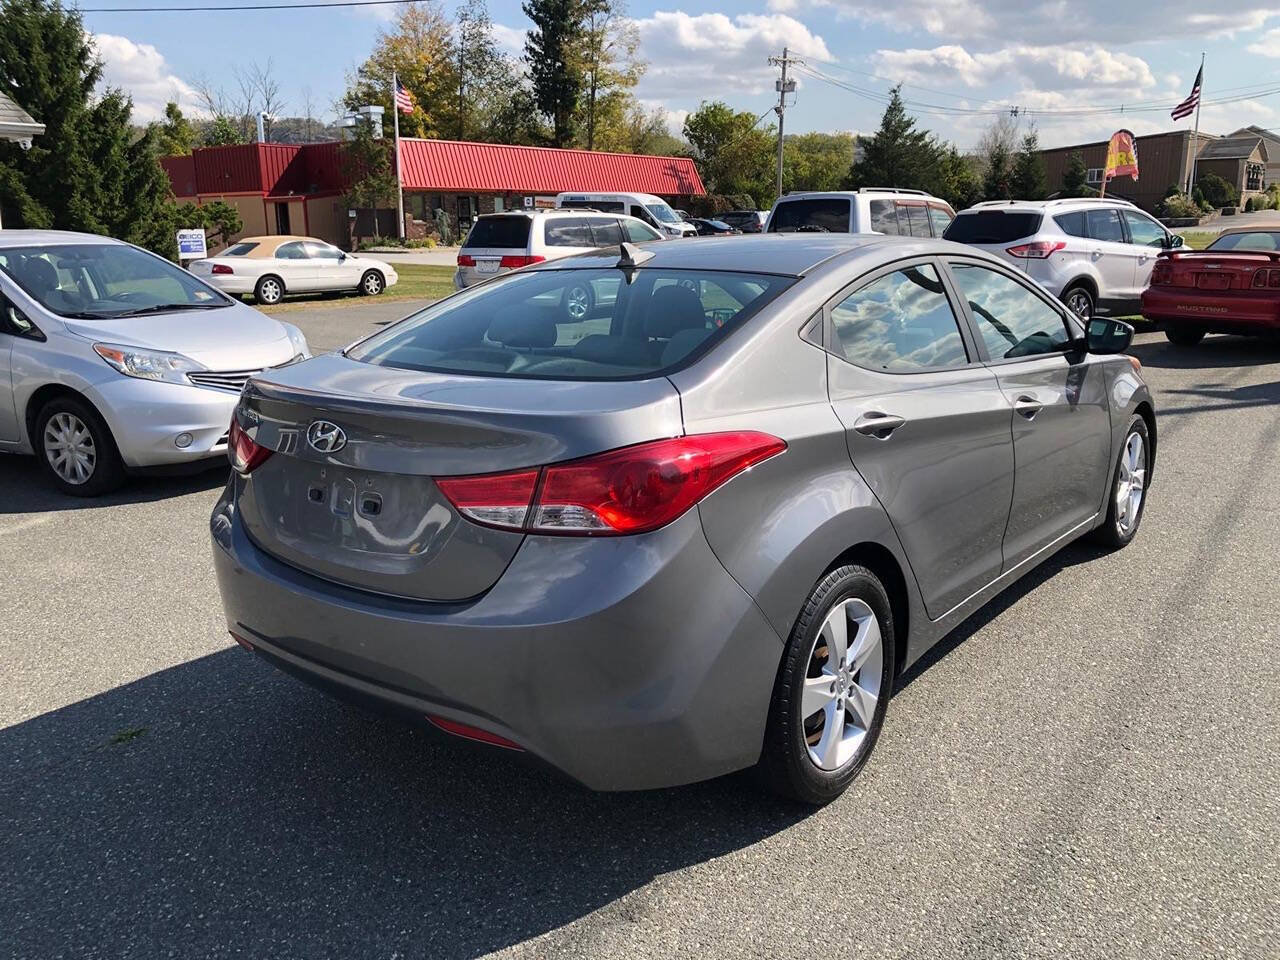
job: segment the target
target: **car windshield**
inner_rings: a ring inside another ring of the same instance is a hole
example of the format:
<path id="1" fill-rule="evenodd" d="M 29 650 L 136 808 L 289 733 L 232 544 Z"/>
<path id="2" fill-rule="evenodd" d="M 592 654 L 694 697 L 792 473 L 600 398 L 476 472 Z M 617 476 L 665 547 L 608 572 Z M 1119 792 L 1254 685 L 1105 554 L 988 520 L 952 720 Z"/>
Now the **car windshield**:
<path id="1" fill-rule="evenodd" d="M 1271 252 L 1280 251 L 1280 231 L 1253 231 L 1221 235 L 1205 248 L 1211 251 L 1225 251 L 1230 250 Z"/>
<path id="2" fill-rule="evenodd" d="M 671 208 L 663 202 L 658 204 L 647 204 L 646 209 L 657 219 L 663 222 L 670 223 L 678 223 L 679 219 Z"/>
<path id="3" fill-rule="evenodd" d="M 795 282 L 791 277 L 719 271 L 642 268 L 635 271 L 630 282 L 620 268 L 514 272 L 446 299 L 351 347 L 346 355 L 368 363 L 413 370 L 465 373 L 487 376 L 579 380 L 639 379 L 672 369 L 700 355 Z"/>
<path id="4" fill-rule="evenodd" d="M 0 248 L 0 268 L 31 297 L 52 313 L 76 319 L 103 319 L 134 314 L 203 309 L 229 306 L 231 301 L 176 266 L 132 246 L 115 243 L 89 243 L 83 244 Z"/>

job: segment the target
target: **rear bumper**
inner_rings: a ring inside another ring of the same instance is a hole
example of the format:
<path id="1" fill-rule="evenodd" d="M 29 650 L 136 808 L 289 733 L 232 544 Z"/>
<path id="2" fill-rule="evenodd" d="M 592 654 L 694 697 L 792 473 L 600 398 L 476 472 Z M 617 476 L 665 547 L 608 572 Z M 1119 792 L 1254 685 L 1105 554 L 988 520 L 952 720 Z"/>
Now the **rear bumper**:
<path id="1" fill-rule="evenodd" d="M 1192 326 L 1222 332 L 1280 332 L 1280 291 L 1271 291 L 1258 294 L 1243 291 L 1227 292 L 1208 292 L 1179 288 L 1149 288 L 1142 294 L 1142 313 L 1146 319 L 1165 323 Z"/>
<path id="2" fill-rule="evenodd" d="M 211 517 L 214 560 L 228 626 L 292 672 L 315 684 L 422 718 L 430 714 L 499 734 L 594 790 L 650 789 L 710 778 L 752 765 L 758 758 L 782 644 L 751 598 L 726 572 L 708 546 L 696 509 L 660 531 L 635 538 L 527 538 L 499 581 L 482 597 L 460 604 L 418 603 L 387 598 L 331 584 L 275 560 L 250 541 L 226 492 Z"/>
<path id="3" fill-rule="evenodd" d="M 200 279 L 228 294 L 240 295 L 253 293 L 257 278 L 243 275 L 220 275 L 200 275 Z"/>

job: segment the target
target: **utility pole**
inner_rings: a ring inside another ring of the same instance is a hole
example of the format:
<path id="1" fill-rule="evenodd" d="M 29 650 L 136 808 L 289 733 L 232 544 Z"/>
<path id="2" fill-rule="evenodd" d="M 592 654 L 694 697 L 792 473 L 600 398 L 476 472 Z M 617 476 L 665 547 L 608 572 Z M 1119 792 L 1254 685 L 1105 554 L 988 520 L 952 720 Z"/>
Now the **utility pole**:
<path id="1" fill-rule="evenodd" d="M 774 109 L 779 119 L 778 132 L 776 170 L 776 195 L 781 198 L 783 191 L 784 117 L 786 106 L 786 94 L 795 92 L 796 82 L 787 78 L 788 65 L 804 63 L 800 58 L 789 57 L 789 49 L 785 46 L 781 57 L 770 57 L 768 62 L 772 65 L 780 66 L 780 79 L 774 83 L 780 98 Z"/>

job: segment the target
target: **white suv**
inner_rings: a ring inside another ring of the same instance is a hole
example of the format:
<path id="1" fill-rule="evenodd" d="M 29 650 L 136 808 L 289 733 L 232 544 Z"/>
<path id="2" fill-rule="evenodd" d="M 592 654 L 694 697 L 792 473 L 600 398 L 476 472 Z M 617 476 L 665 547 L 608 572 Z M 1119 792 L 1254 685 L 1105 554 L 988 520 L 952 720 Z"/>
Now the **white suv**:
<path id="1" fill-rule="evenodd" d="M 855 191 L 789 193 L 774 202 L 764 232 L 796 232 L 873 233 L 919 237 L 942 237 L 955 215 L 949 204 L 920 190 L 873 187 L 865 187 Z"/>
<path id="2" fill-rule="evenodd" d="M 1147 285 L 1159 251 L 1182 246 L 1183 240 L 1127 200 L 1085 198 L 1038 201 L 992 201 L 979 203 L 960 212 L 946 232 L 945 238 L 970 245 L 1004 258 L 1046 287 L 1080 317 L 1088 320 L 1095 312 L 1122 315 L 1140 312 L 1140 294 Z"/>
<path id="3" fill-rule="evenodd" d="M 531 264 L 560 258 L 608 246 L 619 246 L 623 241 L 638 243 L 665 239 L 655 229 L 631 216 L 575 209 L 488 214 L 478 217 L 469 232 L 458 255 L 454 284 L 459 290 L 496 275 Z"/>

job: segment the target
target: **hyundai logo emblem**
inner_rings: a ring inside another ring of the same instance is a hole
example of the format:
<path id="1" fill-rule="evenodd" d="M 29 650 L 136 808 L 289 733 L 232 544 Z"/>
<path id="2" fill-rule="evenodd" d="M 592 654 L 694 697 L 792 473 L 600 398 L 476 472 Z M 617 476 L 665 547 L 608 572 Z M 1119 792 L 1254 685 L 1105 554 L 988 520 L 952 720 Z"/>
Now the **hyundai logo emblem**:
<path id="1" fill-rule="evenodd" d="M 333 453 L 343 448 L 347 441 L 346 435 L 342 428 L 331 422 L 323 420 L 316 420 L 309 425 L 306 435 L 309 445 L 317 451 L 323 453 Z"/>

